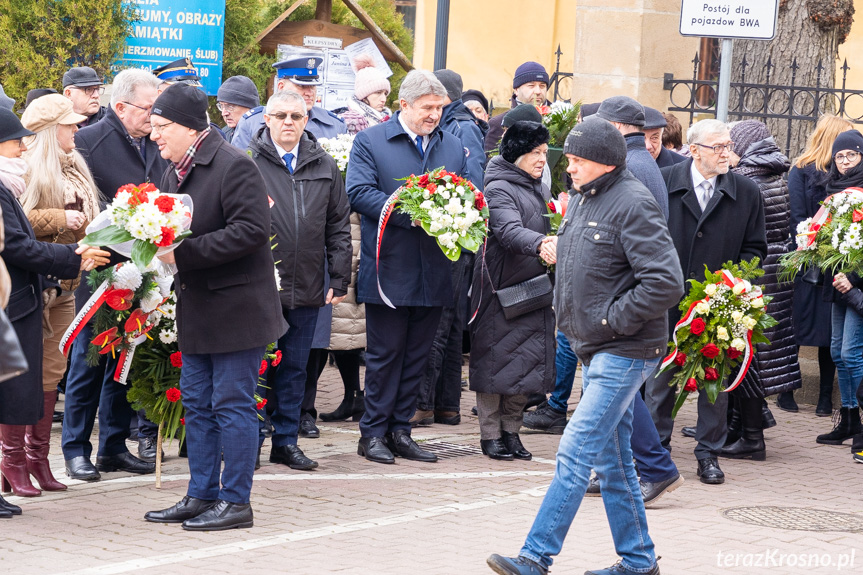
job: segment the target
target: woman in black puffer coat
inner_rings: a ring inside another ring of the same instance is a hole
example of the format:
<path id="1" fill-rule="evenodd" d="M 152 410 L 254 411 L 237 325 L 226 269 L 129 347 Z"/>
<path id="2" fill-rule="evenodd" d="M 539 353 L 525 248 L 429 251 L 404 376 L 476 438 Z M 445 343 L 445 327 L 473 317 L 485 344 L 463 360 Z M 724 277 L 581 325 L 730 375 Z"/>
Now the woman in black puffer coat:
<path id="1" fill-rule="evenodd" d="M 543 215 L 547 213 L 546 203 L 551 199 L 549 188 L 541 182 L 549 136 L 548 129 L 536 122 L 520 121 L 508 129 L 501 143 L 501 155 L 490 160 L 485 177 L 485 194 L 490 211 L 488 240 L 484 252 L 476 255 L 472 283 L 472 305 L 477 307 L 475 320 L 471 324 L 470 389 L 476 392 L 483 453 L 496 460 L 530 459 L 531 455 L 520 443 L 518 431 L 522 424 L 522 412 L 529 394 L 550 392 L 553 388 L 555 371 L 555 319 L 551 304 L 508 320 L 495 292 L 547 273 L 540 259 L 540 253 L 550 232 L 550 220 Z"/>
<path id="2" fill-rule="evenodd" d="M 758 185 L 765 208 L 765 228 L 769 252 L 761 265 L 765 272 L 758 282 L 765 294 L 773 298 L 765 310 L 779 323 L 764 332 L 770 344 L 759 344 L 749 370 L 741 385 L 732 393 L 733 403 L 741 418 L 740 438 L 722 449 L 721 455 L 734 458 L 752 457 L 759 460 L 765 456 L 762 420 L 762 399 L 767 396 L 800 388 L 802 384 L 792 318 L 793 281 L 779 281 L 779 258 L 786 252 L 790 236 L 789 223 L 790 206 L 788 188 L 783 176 L 790 168 L 790 161 L 779 149 L 765 124 L 756 120 L 747 120 L 732 125 L 730 132 L 734 142 L 733 171 L 751 179 Z M 734 440 L 732 434 L 736 425 L 729 427 L 729 437 Z"/>

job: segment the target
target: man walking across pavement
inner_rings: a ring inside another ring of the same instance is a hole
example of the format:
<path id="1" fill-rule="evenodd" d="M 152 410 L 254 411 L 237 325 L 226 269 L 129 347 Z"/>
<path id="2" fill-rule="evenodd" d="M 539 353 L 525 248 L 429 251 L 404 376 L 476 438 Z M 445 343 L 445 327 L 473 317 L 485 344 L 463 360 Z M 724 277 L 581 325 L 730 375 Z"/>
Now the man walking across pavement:
<path id="1" fill-rule="evenodd" d="M 677 256 L 662 213 L 649 191 L 625 169 L 626 145 L 623 137 L 608 121 L 592 116 L 574 127 L 563 146 L 569 162 L 567 170 L 580 197 L 576 210 L 571 208 L 559 229 L 555 306 L 559 325 L 583 363 L 583 395 L 560 441 L 554 478 L 518 557 L 509 558 L 494 554 L 487 559 L 490 567 L 501 575 L 546 575 L 585 496 L 592 467 L 600 479 L 606 511 L 620 561 L 610 568 L 587 571 L 585 575 L 659 575 L 659 569 L 648 529 L 630 446 L 635 395 L 659 363 L 666 345 L 665 311 L 683 295 L 683 281 Z"/>
<path id="2" fill-rule="evenodd" d="M 767 252 L 764 208 L 758 186 L 749 179 L 729 171 L 729 160 L 733 145 L 729 131 L 725 124 L 716 120 L 703 120 L 690 127 L 687 137 L 692 158 L 661 170 L 669 192 L 669 227 L 681 264 L 684 278 L 704 281 L 705 265 L 712 271 L 719 270 L 726 261 L 738 262 L 758 257 L 762 262 Z M 698 396 L 698 413 L 695 455 L 698 461 L 697 474 L 703 484 L 722 484 L 726 478 L 718 463 L 718 455 L 727 438 L 727 394 L 720 393 L 715 403 L 710 403 L 705 392 L 700 390 Z M 673 371 L 659 374 L 647 382 L 645 400 L 664 446 L 669 444 L 674 423 L 671 416 L 676 391 L 668 385 L 673 375 Z M 669 337 L 680 316 L 678 307 L 669 305 L 668 316 Z"/>
<path id="3" fill-rule="evenodd" d="M 365 380 L 366 410 L 360 423 L 361 436 L 357 453 L 378 463 L 394 463 L 394 455 L 415 460 L 433 462 L 438 458 L 432 453 L 422 449 L 411 439 L 409 422 L 414 413 L 419 389 L 443 306 L 452 305 L 451 264 L 432 238 L 404 214 L 392 213 L 377 257 L 376 242 L 379 217 L 388 198 L 402 184 L 399 180 L 413 174 L 421 174 L 440 167 L 464 177 L 466 173 L 465 153 L 461 141 L 438 127 L 447 90 L 430 71 L 413 70 L 405 78 L 399 90 L 400 110 L 388 121 L 359 132 L 353 144 L 347 174 L 347 190 L 352 209 L 362 215 L 362 242 L 358 284 L 358 301 L 366 304 L 367 343 Z M 396 308 L 387 307 L 378 290 L 378 282 Z"/>
<path id="4" fill-rule="evenodd" d="M 273 205 L 271 209 L 274 255 L 281 279 L 280 301 L 289 329 L 277 342 L 283 357 L 273 377 L 274 410 L 270 417 L 274 427 L 270 461 L 301 470 L 315 469 L 318 464 L 304 455 L 297 443 L 300 421 L 300 409 L 306 383 L 306 368 L 320 308 L 326 304 L 338 304 L 345 298 L 350 278 L 352 249 L 349 220 L 350 208 L 342 176 L 334 159 L 319 146 L 314 136 L 304 131 L 308 118 L 304 99 L 294 91 L 284 90 L 274 94 L 268 101 L 265 116 L 266 126 L 257 133 L 250 146 L 252 157 L 262 174 Z M 324 292 L 324 273 L 329 276 L 329 290 Z"/>

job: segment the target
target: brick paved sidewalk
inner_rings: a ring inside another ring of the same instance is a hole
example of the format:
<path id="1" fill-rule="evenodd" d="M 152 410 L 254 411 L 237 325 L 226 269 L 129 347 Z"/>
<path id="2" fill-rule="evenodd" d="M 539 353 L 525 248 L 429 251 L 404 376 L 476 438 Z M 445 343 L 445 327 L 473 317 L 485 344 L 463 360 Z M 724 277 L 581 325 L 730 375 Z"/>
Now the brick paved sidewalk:
<path id="1" fill-rule="evenodd" d="M 532 462 L 497 462 L 480 455 L 477 419 L 469 414 L 475 399 L 466 391 L 462 403 L 462 423 L 458 426 L 437 425 L 413 431 L 415 438 L 453 452 L 435 465 L 404 461 L 388 466 L 371 463 L 356 455 L 356 423 L 321 424 L 322 438 L 299 442 L 305 453 L 321 463 L 315 472 L 300 472 L 266 462 L 269 442 L 265 444 L 262 468 L 256 475 L 252 498 L 256 519 L 254 529 L 214 533 L 185 532 L 179 526 L 145 523 L 144 512 L 169 506 L 185 495 L 187 461 L 176 456 L 176 444 L 167 448 L 162 489 L 154 488 L 154 477 L 103 473 L 103 481 L 88 484 L 69 481 L 69 491 L 30 498 L 7 497 L 24 508 L 24 516 L 0 521 L 0 572 L 12 574 L 72 573 L 79 574 L 145 573 L 436 574 L 489 574 L 484 560 L 490 553 L 517 554 L 552 476 L 558 436 L 523 433 L 523 441 L 536 457 Z M 694 441 L 675 434 L 673 456 L 687 482 L 646 513 L 664 574 L 756 574 L 835 573 L 842 561 L 844 573 L 863 573 L 863 466 L 852 463 L 848 447 L 818 446 L 813 438 L 831 427 L 829 419 L 815 417 L 813 408 L 801 405 L 801 413 L 789 414 L 773 409 L 779 425 L 767 431 L 768 461 L 721 461 L 728 479 L 723 486 L 703 486 L 695 477 Z M 553 575 L 576 574 L 617 561 L 600 497 L 586 498 L 552 571 Z M 329 411 L 342 399 L 338 372 L 329 366 L 322 377 L 318 410 Z M 51 461 L 58 477 L 63 476 L 59 442 L 59 425 L 55 425 Z M 683 408 L 677 427 L 694 424 L 693 404 Z M 730 519 L 726 514 L 766 520 L 765 527 Z M 806 510 L 851 514 L 857 517 L 822 516 Z M 790 517 L 781 507 L 799 510 Z"/>

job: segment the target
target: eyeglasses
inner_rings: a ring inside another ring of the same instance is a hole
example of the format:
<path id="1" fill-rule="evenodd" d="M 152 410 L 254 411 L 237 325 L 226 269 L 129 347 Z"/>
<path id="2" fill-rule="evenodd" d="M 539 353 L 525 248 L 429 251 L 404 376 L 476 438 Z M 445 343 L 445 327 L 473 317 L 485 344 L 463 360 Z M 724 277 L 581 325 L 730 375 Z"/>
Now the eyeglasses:
<path id="1" fill-rule="evenodd" d="M 307 116 L 301 113 L 295 112 L 291 113 L 290 115 L 284 112 L 277 112 L 272 114 L 266 114 L 270 117 L 275 119 L 279 121 L 285 121 L 289 115 L 292 121 L 297 122 L 301 120 Z"/>
<path id="2" fill-rule="evenodd" d="M 697 143 L 695 144 L 699 146 L 708 149 L 712 149 L 715 154 L 720 154 L 724 151 L 729 152 L 733 151 L 734 143 L 730 142 L 726 144 L 708 145 Z"/>
<path id="3" fill-rule="evenodd" d="M 161 133 L 164 129 L 166 127 L 175 123 L 175 122 L 171 121 L 163 124 L 156 124 L 151 122 L 151 128 L 153 133 Z"/>
<path id="4" fill-rule="evenodd" d="M 217 109 L 221 112 L 227 112 L 229 113 L 234 111 L 234 110 L 238 107 L 233 104 L 225 103 L 221 102 L 217 102 Z"/>
<path id="5" fill-rule="evenodd" d="M 837 153 L 834 157 L 835 163 L 853 163 L 862 155 L 858 152 L 853 151 L 849 151 L 844 153 Z"/>
<path id="6" fill-rule="evenodd" d="M 137 108 L 146 112 L 148 116 L 152 113 L 151 112 L 152 106 L 147 107 L 143 107 L 132 103 L 127 101 L 122 101 L 122 103 L 126 104 L 133 107 Z"/>
<path id="7" fill-rule="evenodd" d="M 92 86 L 86 87 L 70 86 L 73 88 L 84 92 L 87 96 L 91 96 L 98 92 L 99 96 L 100 95 L 104 94 L 105 88 L 104 86 Z"/>

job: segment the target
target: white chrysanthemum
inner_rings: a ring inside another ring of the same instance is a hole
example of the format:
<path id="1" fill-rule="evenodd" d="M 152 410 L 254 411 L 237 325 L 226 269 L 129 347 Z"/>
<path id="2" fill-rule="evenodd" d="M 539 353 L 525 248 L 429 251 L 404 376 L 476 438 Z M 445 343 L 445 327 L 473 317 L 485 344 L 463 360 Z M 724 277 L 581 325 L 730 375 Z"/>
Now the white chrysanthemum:
<path id="1" fill-rule="evenodd" d="M 163 297 L 158 289 L 154 289 L 147 292 L 141 300 L 140 305 L 141 309 L 146 313 L 149 313 L 153 311 L 160 305 L 164 298 Z"/>
<path id="2" fill-rule="evenodd" d="M 159 306 L 159 310 L 161 311 L 163 316 L 167 319 L 171 320 L 175 319 L 176 315 L 176 305 L 169 300 L 169 301 Z"/>
<path id="3" fill-rule="evenodd" d="M 113 285 L 116 289 L 128 289 L 133 291 L 138 289 L 142 283 L 142 275 L 140 270 L 130 261 L 122 264 L 115 268 L 113 275 L 114 278 Z"/>
<path id="4" fill-rule="evenodd" d="M 159 333 L 159 338 L 162 343 L 168 345 L 177 341 L 177 333 L 175 329 L 171 329 L 169 330 L 161 330 Z"/>
<path id="5" fill-rule="evenodd" d="M 161 224 L 164 222 L 162 216 L 157 207 L 151 204 L 142 204 L 137 207 L 134 214 L 129 219 L 126 229 L 134 238 L 146 241 L 157 241 L 161 236 Z"/>
<path id="6" fill-rule="evenodd" d="M 158 286 L 159 291 L 163 298 L 168 297 L 171 293 L 171 286 L 173 282 L 173 276 L 166 276 L 158 275 L 153 278 Z"/>

